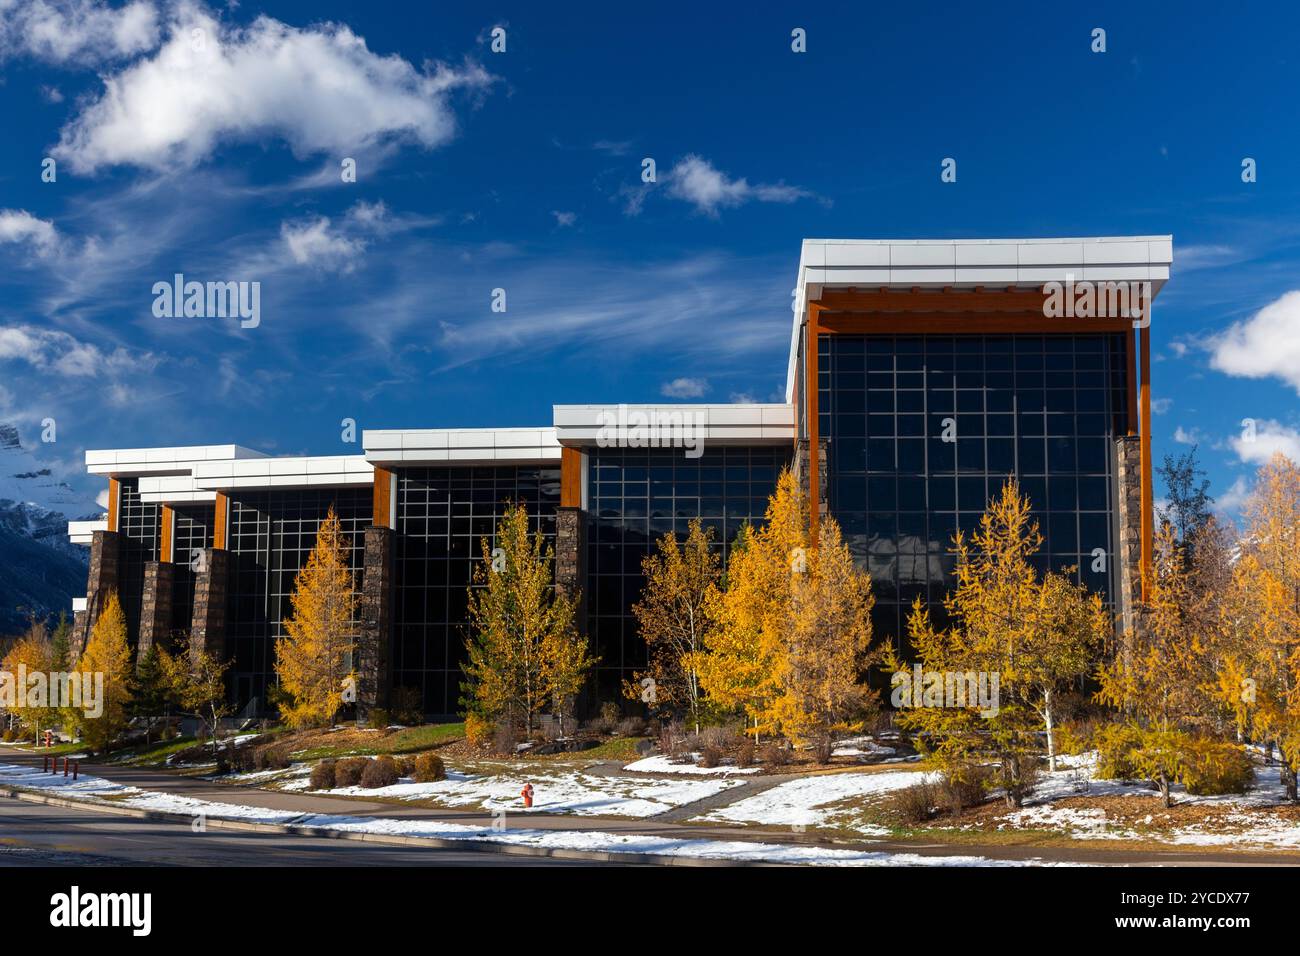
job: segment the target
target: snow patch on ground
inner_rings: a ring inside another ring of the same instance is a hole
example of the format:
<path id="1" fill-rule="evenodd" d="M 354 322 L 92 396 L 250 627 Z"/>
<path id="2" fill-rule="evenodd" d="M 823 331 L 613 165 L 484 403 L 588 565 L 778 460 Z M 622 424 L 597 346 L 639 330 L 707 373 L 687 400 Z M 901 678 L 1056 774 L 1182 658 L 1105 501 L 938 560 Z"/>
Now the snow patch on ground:
<path id="1" fill-rule="evenodd" d="M 700 766 L 693 761 L 698 758 L 699 754 L 692 754 L 689 762 L 679 762 L 666 755 L 656 755 L 642 759 L 627 765 L 623 769 L 630 772 L 676 774 L 729 776 L 733 774 L 757 774 L 761 768 L 755 767 L 742 768 L 731 764 L 721 765 L 711 768 Z"/>
<path id="2" fill-rule="evenodd" d="M 696 822 L 714 822 L 752 824 L 781 827 L 802 827 L 850 829 L 868 835 L 885 835 L 887 829 L 861 820 L 861 808 L 850 803 L 920 783 L 931 775 L 916 771 L 887 771 L 874 773 L 844 773 L 820 775 L 789 781 L 695 818 Z"/>
<path id="3" fill-rule="evenodd" d="M 319 792 L 335 796 L 352 796 L 433 802 L 445 807 L 474 807 L 489 811 L 504 809 L 524 813 L 555 813 L 594 816 L 651 817 L 740 785 L 740 781 L 718 780 L 681 780 L 604 776 L 577 770 L 570 771 L 535 769 L 525 773 L 513 771 L 487 775 L 448 771 L 448 779 L 431 783 L 404 782 L 376 789 L 349 787 Z M 526 782 L 534 787 L 533 807 L 525 810 L 521 793 Z"/>

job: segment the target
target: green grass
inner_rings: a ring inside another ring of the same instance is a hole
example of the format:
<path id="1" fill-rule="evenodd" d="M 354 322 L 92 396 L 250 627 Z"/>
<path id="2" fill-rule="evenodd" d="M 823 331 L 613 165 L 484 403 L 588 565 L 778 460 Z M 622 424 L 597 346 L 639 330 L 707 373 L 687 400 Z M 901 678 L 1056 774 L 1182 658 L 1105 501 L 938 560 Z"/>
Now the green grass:
<path id="1" fill-rule="evenodd" d="M 637 742 L 646 738 L 624 737 L 615 737 L 589 749 L 567 753 L 556 754 L 549 757 L 540 757 L 528 758 L 542 760 L 554 758 L 558 760 L 616 760 L 632 762 L 641 756 L 636 749 Z"/>
<path id="2" fill-rule="evenodd" d="M 465 738 L 463 722 L 452 723 L 431 724 L 405 728 L 376 742 L 373 746 L 347 747 L 320 746 L 293 752 L 293 758 L 300 760 L 312 760 L 356 755 L 405 754 L 433 748 Z"/>

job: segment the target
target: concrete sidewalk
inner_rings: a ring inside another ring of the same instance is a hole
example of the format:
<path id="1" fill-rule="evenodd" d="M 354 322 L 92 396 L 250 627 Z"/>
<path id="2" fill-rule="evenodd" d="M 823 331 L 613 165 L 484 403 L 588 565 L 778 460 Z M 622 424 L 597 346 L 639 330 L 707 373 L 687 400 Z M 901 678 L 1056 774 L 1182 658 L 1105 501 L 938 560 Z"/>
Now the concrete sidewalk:
<path id="1" fill-rule="evenodd" d="M 822 834 L 756 826 L 685 825 L 677 821 L 707 809 L 703 804 L 715 802 L 709 798 L 651 818 L 603 817 L 533 812 L 508 814 L 508 827 L 555 831 L 596 832 L 627 836 L 650 836 L 676 840 L 709 840 L 798 845 L 867 852 L 910 853 L 925 856 L 980 856 L 992 860 L 1062 862 L 1097 865 L 1297 865 L 1296 855 L 1255 851 L 1241 852 L 1172 848 L 1131 850 L 1083 845 L 1011 845 L 968 843 L 936 843 L 932 836 L 925 840 L 854 838 L 834 840 Z M 81 761 L 82 772 L 126 786 L 188 798 L 284 812 L 339 815 L 451 824 L 486 829 L 491 829 L 495 818 L 485 811 L 398 805 L 366 799 L 264 790 L 249 785 L 227 784 L 155 770 Z M 40 753 L 0 746 L 0 762 L 41 766 Z M 753 781 L 755 793 L 770 786 L 770 779 Z M 728 792 L 734 800 L 746 795 L 744 786 Z"/>

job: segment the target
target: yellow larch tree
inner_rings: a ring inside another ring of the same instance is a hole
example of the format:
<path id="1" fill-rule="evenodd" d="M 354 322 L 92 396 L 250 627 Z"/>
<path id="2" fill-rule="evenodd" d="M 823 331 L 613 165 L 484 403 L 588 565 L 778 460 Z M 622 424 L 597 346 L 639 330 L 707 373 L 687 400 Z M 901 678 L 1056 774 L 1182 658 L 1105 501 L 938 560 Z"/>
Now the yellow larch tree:
<path id="1" fill-rule="evenodd" d="M 541 713 L 549 707 L 562 718 L 572 696 L 579 691 L 595 661 L 574 624 L 576 598 L 553 586 L 553 549 L 544 543 L 541 533 L 529 535 L 527 509 L 522 503 L 509 506 L 496 527 L 496 548 L 492 550 L 486 537 L 481 541 L 482 557 L 468 594 L 468 620 L 471 631 L 464 673 L 462 704 L 475 716 L 494 722 L 505 722 L 530 736 Z"/>
<path id="2" fill-rule="evenodd" d="M 1276 745 L 1281 752 L 1288 798 L 1297 801 L 1297 775 L 1300 771 L 1300 467 L 1279 452 L 1259 470 L 1256 485 L 1245 507 L 1246 527 L 1235 575 L 1240 597 L 1238 604 L 1245 624 L 1241 650 L 1229 660 L 1220 688 L 1236 713 L 1245 720 L 1255 741 Z"/>
<path id="3" fill-rule="evenodd" d="M 716 626 L 710 629 L 699 668 L 701 685 L 706 695 L 720 707 L 741 710 L 751 723 L 755 736 L 779 732 L 780 716 L 774 707 L 782 692 L 778 670 L 785 653 L 785 634 L 795 573 L 808 562 L 808 514 L 804 496 L 791 470 L 783 470 L 767 507 L 763 525 L 756 529 L 744 525 L 733 545 L 724 577 L 725 587 L 712 594 L 708 610 Z"/>
<path id="4" fill-rule="evenodd" d="M 876 700 L 862 679 L 872 660 L 868 653 L 872 634 L 870 613 L 874 604 L 869 573 L 857 568 L 836 521 L 827 514 L 819 523 L 817 546 L 791 568 L 790 602 L 785 609 L 783 653 L 778 655 L 776 675 L 780 692 L 772 707 L 779 727 L 795 744 L 811 746 L 820 763 L 830 762 L 835 734 L 863 728 L 863 720 L 873 708 Z"/>
<path id="5" fill-rule="evenodd" d="M 349 545 L 332 505 L 317 533 L 316 544 L 296 579 L 291 601 L 292 613 L 283 623 L 285 634 L 276 641 L 275 673 L 287 701 L 280 707 L 286 723 L 295 728 L 331 725 L 342 705 L 345 680 L 353 676 L 348 666 L 356 647 L 358 597 L 349 561 Z"/>
<path id="6" fill-rule="evenodd" d="M 133 690 L 132 654 L 128 643 L 127 622 L 116 592 L 112 592 L 102 612 L 96 621 L 75 669 L 81 673 L 84 701 L 87 687 L 93 685 L 98 675 L 102 675 L 103 698 L 101 712 L 96 715 L 87 713 L 85 708 L 72 710 L 71 716 L 86 743 L 93 751 L 104 752 L 126 728 L 128 719 L 127 710 Z"/>
<path id="7" fill-rule="evenodd" d="M 26 699 L 27 688 L 20 680 L 20 667 L 25 675 L 43 675 L 47 688 L 51 673 L 60 669 L 54 645 L 44 624 L 33 619 L 27 632 L 14 643 L 0 664 L 0 669 L 6 672 L 13 683 L 15 698 L 12 714 L 25 731 L 38 738 L 42 730 L 53 728 L 61 722 L 57 702 L 47 698 L 44 706 L 28 706 L 31 702 Z"/>
<path id="8" fill-rule="evenodd" d="M 645 583 L 640 597 L 632 609 L 648 652 L 648 668 L 625 685 L 625 694 L 632 699 L 645 699 L 648 681 L 655 705 L 684 711 L 698 734 L 703 716 L 704 696 L 698 671 L 712 623 L 710 612 L 721 575 L 721 560 L 716 547 L 712 528 L 705 529 L 698 518 L 690 520 L 686 540 L 681 542 L 669 531 L 657 543 L 657 553 L 642 559 Z"/>

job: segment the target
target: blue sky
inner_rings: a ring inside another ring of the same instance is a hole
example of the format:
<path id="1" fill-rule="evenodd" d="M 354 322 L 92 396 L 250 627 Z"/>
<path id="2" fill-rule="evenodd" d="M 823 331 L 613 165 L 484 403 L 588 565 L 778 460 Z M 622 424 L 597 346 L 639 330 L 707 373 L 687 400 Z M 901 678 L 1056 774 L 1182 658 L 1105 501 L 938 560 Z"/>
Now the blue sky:
<path id="1" fill-rule="evenodd" d="M 85 448 L 235 442 L 277 454 L 357 452 L 339 439 L 345 416 L 363 428 L 549 424 L 552 402 L 773 400 L 783 390 L 792 288 L 802 237 L 1020 237 L 1173 233 L 1176 264 L 1153 317 L 1156 459 L 1198 440 L 1216 494 L 1231 509 L 1262 457 L 1275 448 L 1300 456 L 1300 146 L 1294 94 L 1300 16 L 1292 5 L 1148 4 L 865 5 L 860 3 L 735 5 L 487 4 L 200 3 L 0 0 L 0 420 L 14 421 L 41 461 L 88 489 L 81 457 Z M 154 317 L 152 286 L 180 271 L 189 279 L 261 282 L 261 323 Z M 656 159 L 658 183 L 641 184 L 642 158 Z M 39 443 L 41 420 L 57 420 L 57 442 Z M 939 181 L 944 157 L 957 159 L 957 183 Z M 341 182 L 342 158 L 357 160 L 357 182 Z M 791 52 L 793 28 L 807 30 L 807 53 Z M 1257 182 L 1242 183 L 1243 158 L 1257 161 Z M 490 310 L 494 288 L 506 289 L 507 312 Z M 1243 418 L 1257 421 L 1255 442 L 1240 441 Z M 1106 52 L 1091 52 L 1095 27 L 1106 30 Z M 506 52 L 489 47 L 496 26 L 505 29 Z M 56 181 L 41 181 L 44 158 L 55 159 Z"/>

